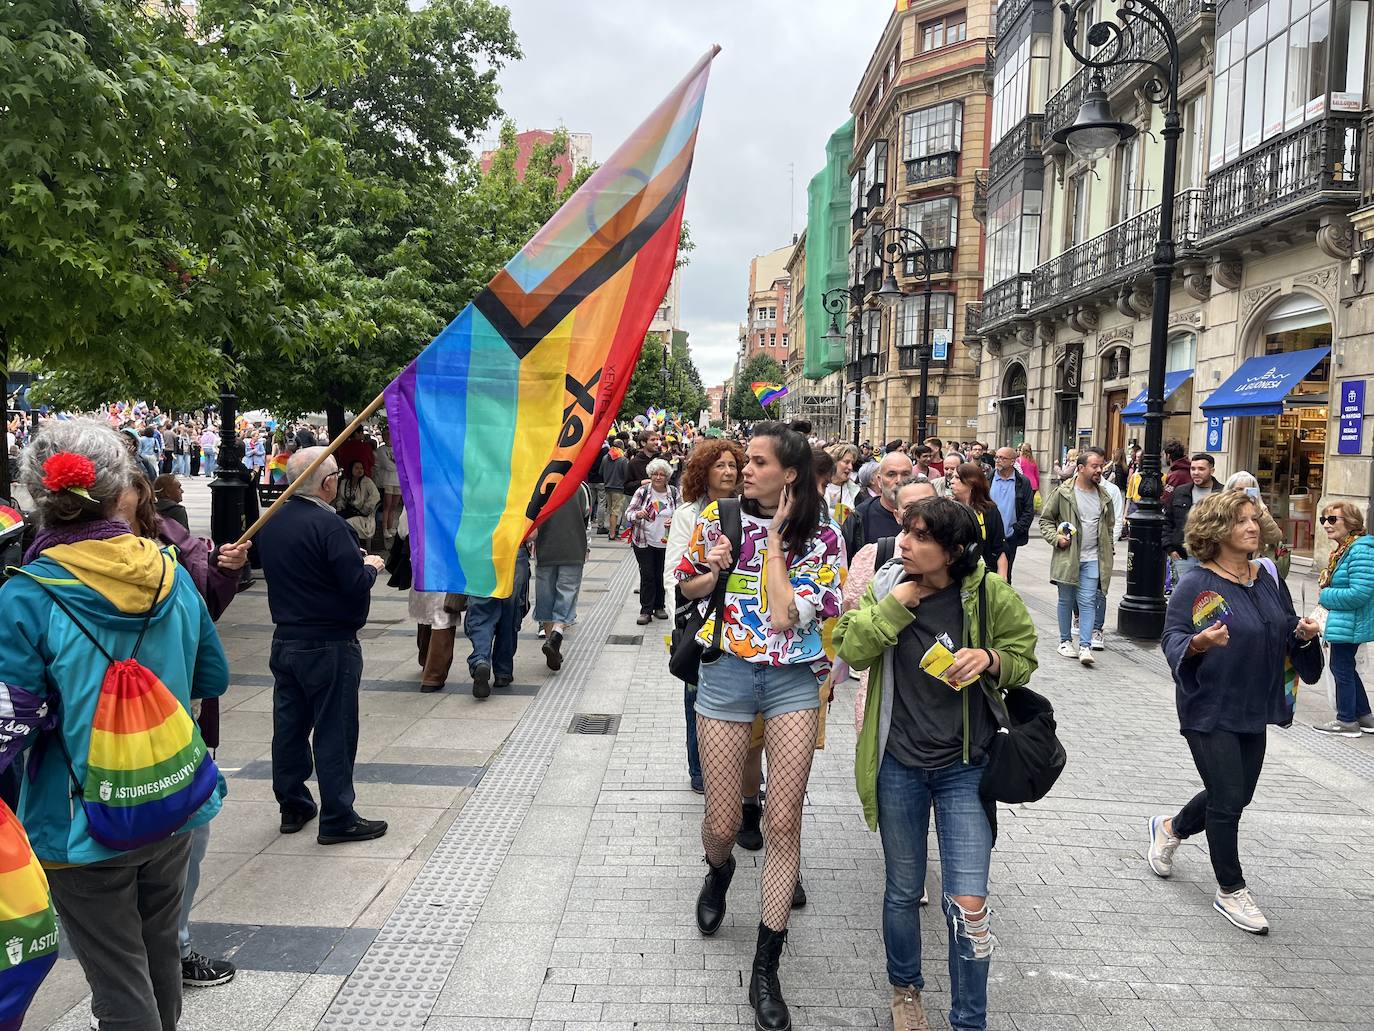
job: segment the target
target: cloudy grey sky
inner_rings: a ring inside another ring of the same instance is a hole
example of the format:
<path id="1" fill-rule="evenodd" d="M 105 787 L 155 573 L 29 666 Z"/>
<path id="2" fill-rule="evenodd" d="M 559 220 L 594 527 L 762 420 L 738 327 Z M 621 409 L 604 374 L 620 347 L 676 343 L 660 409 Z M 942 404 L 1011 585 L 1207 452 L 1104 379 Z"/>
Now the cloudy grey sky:
<path id="1" fill-rule="evenodd" d="M 748 260 L 785 244 L 805 225 L 806 184 L 823 163 L 825 141 L 848 116 L 848 104 L 893 7 L 892 0 L 693 0 L 678 4 L 631 0 L 507 0 L 525 59 L 500 73 L 502 107 L 521 129 L 557 127 L 592 133 L 595 160 L 604 160 L 714 42 L 722 45 L 709 84 L 686 211 L 696 246 L 682 281 L 682 320 L 697 364 L 707 385 L 723 381 L 733 361 L 737 329 L 747 306 Z M 789 165 L 795 165 L 795 192 L 789 200 Z"/>

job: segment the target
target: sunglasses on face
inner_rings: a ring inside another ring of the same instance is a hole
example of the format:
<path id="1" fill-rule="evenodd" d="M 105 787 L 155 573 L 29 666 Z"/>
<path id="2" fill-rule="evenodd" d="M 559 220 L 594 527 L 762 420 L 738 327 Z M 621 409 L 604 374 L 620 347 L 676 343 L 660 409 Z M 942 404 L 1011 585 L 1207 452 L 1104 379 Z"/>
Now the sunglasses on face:
<path id="1" fill-rule="evenodd" d="M 1335 515 L 1326 515 L 1319 518 L 1319 523 L 1326 525 L 1334 525 L 1340 521 L 1342 517 Z"/>

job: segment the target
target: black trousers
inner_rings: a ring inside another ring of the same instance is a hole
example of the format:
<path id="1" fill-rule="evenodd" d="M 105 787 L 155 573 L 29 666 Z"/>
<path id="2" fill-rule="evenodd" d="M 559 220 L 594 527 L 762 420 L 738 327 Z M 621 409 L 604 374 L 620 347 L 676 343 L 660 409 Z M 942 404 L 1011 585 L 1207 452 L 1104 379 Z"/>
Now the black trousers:
<path id="1" fill-rule="evenodd" d="M 1246 886 L 1238 853 L 1238 827 L 1243 810 L 1251 802 L 1263 765 L 1267 738 L 1264 732 L 1244 734 L 1218 730 L 1209 732 L 1183 731 L 1205 788 L 1188 802 L 1173 820 L 1173 833 L 1184 839 L 1205 830 L 1212 864 L 1219 887 L 1228 894 Z"/>
<path id="2" fill-rule="evenodd" d="M 665 608 L 664 570 L 666 549 L 650 547 L 633 547 L 640 573 L 640 598 L 642 614 L 650 614 L 655 610 Z"/>
<path id="3" fill-rule="evenodd" d="M 1016 555 L 1019 545 L 1008 539 L 1004 544 L 1003 553 L 1006 557 L 1007 561 L 1007 568 L 1006 579 L 1009 584 L 1012 579 L 1012 572 Z"/>

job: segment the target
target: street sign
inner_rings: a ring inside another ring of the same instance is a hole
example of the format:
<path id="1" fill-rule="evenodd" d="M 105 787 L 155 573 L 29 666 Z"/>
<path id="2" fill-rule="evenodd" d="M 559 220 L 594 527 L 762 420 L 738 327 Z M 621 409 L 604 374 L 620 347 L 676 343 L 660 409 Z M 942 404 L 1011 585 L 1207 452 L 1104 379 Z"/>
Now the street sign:
<path id="1" fill-rule="evenodd" d="M 1363 415 L 1366 381 L 1362 380 L 1344 381 L 1341 386 L 1337 453 L 1341 455 L 1360 455 L 1363 436 Z"/>
<path id="2" fill-rule="evenodd" d="M 949 331 L 941 329 L 932 332 L 932 359 L 943 361 L 948 360 L 951 335 Z"/>
<path id="3" fill-rule="evenodd" d="M 1207 421 L 1206 440 L 1206 447 L 1208 451 L 1217 452 L 1222 448 L 1223 436 L 1223 418 L 1218 416 L 1209 416 Z"/>

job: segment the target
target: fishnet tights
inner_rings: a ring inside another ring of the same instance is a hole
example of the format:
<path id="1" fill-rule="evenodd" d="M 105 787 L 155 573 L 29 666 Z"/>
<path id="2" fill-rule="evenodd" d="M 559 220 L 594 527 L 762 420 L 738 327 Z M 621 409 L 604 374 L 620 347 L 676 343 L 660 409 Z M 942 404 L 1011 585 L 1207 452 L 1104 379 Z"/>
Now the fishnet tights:
<path id="1" fill-rule="evenodd" d="M 765 722 L 765 750 L 768 766 L 768 785 L 764 824 L 766 850 L 761 885 L 761 920 L 777 932 L 786 928 L 799 869 L 802 808 L 816 742 L 818 711 L 805 710 L 780 715 Z M 705 813 L 701 832 L 706 855 L 713 867 L 723 865 L 730 856 L 741 820 L 740 783 L 750 738 L 750 724 L 717 720 L 698 715 L 698 739 L 705 785 Z"/>

